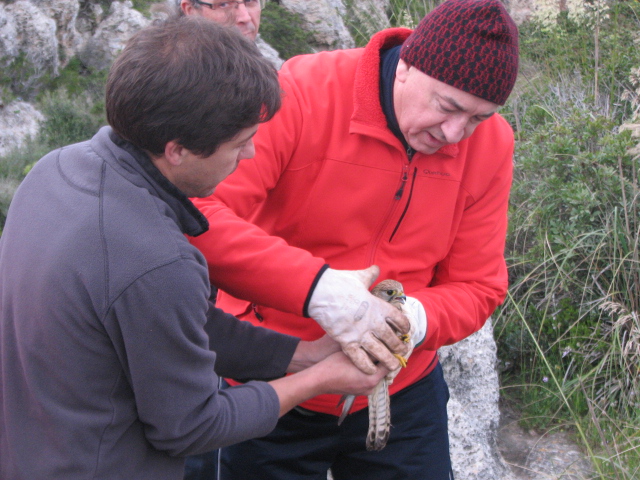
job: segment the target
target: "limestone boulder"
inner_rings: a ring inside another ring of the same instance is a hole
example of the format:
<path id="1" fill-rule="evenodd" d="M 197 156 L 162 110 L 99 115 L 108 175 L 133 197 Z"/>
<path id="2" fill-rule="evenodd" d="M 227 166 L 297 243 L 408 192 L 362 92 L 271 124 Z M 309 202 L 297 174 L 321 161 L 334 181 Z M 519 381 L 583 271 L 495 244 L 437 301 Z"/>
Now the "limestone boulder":
<path id="1" fill-rule="evenodd" d="M 390 0 L 368 0 L 364 2 L 360 1 L 349 1 L 345 2 L 348 18 L 358 20 L 353 22 L 359 25 L 359 33 L 363 38 L 367 39 L 377 32 L 390 27 L 390 21 L 386 13 L 390 5 Z"/>
<path id="2" fill-rule="evenodd" d="M 56 28 L 56 37 L 61 66 L 65 66 L 74 55 L 82 40 L 76 28 L 76 23 L 80 8 L 80 4 L 79 0 L 30 0 L 34 5 L 43 12 L 45 16 L 54 20 Z"/>
<path id="3" fill-rule="evenodd" d="M 43 119 L 43 115 L 31 104 L 23 101 L 16 100 L 6 105 L 0 105 L 0 156 L 4 156 L 11 151 L 22 146 L 28 137 L 34 138 L 37 135 L 40 123 Z"/>
<path id="4" fill-rule="evenodd" d="M 318 50 L 329 50 L 349 48 L 353 48 L 355 43 L 343 19 L 346 14 L 346 8 L 343 2 L 339 0 L 319 0 L 310 2 L 306 0 L 280 0 L 280 4 L 289 11 L 299 14 L 304 18 L 305 23 L 304 29 L 312 33 L 314 40 L 314 47 Z"/>
<path id="5" fill-rule="evenodd" d="M 19 51 L 19 44 L 17 30 L 17 26 L 14 18 L 10 11 L 6 9 L 4 4 L 0 2 L 0 67 L 4 69 L 13 62 Z"/>
<path id="6" fill-rule="evenodd" d="M 263 56 L 269 60 L 273 64 L 275 68 L 279 70 L 282 65 L 284 61 L 279 55 L 278 51 L 272 47 L 259 36 L 256 39 L 256 44 Z"/>
<path id="7" fill-rule="evenodd" d="M 4 26 L 0 26 L 5 31 L 0 33 L 4 36 L 1 47 L 11 55 L 5 58 L 3 67 L 11 79 L 12 90 L 19 95 L 28 96 L 33 93 L 40 79 L 47 74 L 54 75 L 58 74 L 60 64 L 58 52 L 58 43 L 56 35 L 56 23 L 54 19 L 49 17 L 43 10 L 28 0 L 20 0 L 5 6 L 0 14 L 5 16 Z M 6 38 L 10 34 L 14 35 L 13 39 Z"/>
<path id="8" fill-rule="evenodd" d="M 78 53 L 80 60 L 88 67 L 100 70 L 108 69 L 117 55 L 124 47 L 131 36 L 142 28 L 148 25 L 151 21 L 138 11 L 133 9 L 133 4 L 129 1 L 120 2 L 114 1 L 111 5 L 108 15 L 98 26 L 95 32 L 87 41 Z"/>

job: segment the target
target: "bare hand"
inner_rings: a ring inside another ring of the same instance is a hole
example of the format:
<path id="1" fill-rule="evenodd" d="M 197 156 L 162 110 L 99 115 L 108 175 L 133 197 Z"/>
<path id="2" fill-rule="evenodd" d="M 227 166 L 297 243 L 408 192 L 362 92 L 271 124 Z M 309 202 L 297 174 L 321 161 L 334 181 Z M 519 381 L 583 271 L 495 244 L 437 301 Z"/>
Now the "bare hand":
<path id="1" fill-rule="evenodd" d="M 343 352 L 337 352 L 312 366 L 297 373 L 280 378 L 269 382 L 276 392 L 280 403 L 280 415 L 283 415 L 297 405 L 317 395 L 330 393 L 344 395 L 369 395 L 376 385 L 390 371 L 382 365 L 374 366 L 374 374 L 367 374 L 358 369 Z"/>
<path id="2" fill-rule="evenodd" d="M 376 365 L 374 374 L 367 374 L 358 369 L 349 358 L 344 353 L 340 352 L 331 355 L 314 367 L 318 379 L 325 378 L 324 383 L 321 387 L 324 393 L 330 393 L 344 395 L 368 395 L 382 378 L 389 373 L 389 369 L 381 365 Z"/>
<path id="3" fill-rule="evenodd" d="M 315 364 L 323 360 L 332 354 L 341 351 L 341 345 L 326 334 L 316 340 L 312 341 L 300 341 L 287 370 L 288 374 L 298 372 Z"/>

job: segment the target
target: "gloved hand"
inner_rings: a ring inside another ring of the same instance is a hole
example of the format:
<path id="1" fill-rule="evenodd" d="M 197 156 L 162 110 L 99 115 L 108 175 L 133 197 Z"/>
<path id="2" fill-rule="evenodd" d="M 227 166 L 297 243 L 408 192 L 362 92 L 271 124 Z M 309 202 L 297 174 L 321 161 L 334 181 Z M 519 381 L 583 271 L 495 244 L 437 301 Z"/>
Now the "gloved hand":
<path id="1" fill-rule="evenodd" d="M 309 315 L 335 340 L 340 344 L 344 352 L 361 371 L 372 374 L 376 371 L 374 360 L 378 360 L 390 370 L 399 368 L 399 360 L 392 354 L 406 355 L 410 347 L 400 339 L 397 334 L 408 334 L 410 329 L 410 322 L 400 311 L 390 304 L 372 295 L 367 289 L 379 275 L 379 268 L 375 265 L 363 270 L 353 271 L 327 269 L 320 278 L 312 294 L 308 309 Z"/>

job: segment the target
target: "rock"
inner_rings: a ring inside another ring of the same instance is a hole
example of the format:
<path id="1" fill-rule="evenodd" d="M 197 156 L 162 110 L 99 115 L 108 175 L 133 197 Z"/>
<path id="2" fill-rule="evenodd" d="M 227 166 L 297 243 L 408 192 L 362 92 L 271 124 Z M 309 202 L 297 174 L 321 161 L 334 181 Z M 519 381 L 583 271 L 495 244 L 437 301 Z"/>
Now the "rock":
<path id="1" fill-rule="evenodd" d="M 320 50 L 328 50 L 350 48 L 354 47 L 355 43 L 343 20 L 346 13 L 346 8 L 340 0 L 320 0 L 311 2 L 306 0 L 280 0 L 280 4 L 289 11 L 300 14 L 304 19 L 306 24 L 304 29 L 312 32 L 315 43 L 314 47 Z"/>
<path id="2" fill-rule="evenodd" d="M 6 9 L 4 4 L 0 2 L 0 67 L 4 69 L 13 61 L 18 54 L 19 50 L 17 28 L 16 23 L 11 12 Z"/>
<path id="3" fill-rule="evenodd" d="M 148 25 L 150 21 L 141 13 L 133 9 L 131 1 L 120 2 L 114 1 L 111 6 L 108 16 L 101 22 L 93 35 L 78 53 L 80 60 L 88 67 L 100 70 L 108 69 L 117 55 L 124 47 L 129 38 L 140 29 Z"/>
<path id="4" fill-rule="evenodd" d="M 48 18 L 45 12 L 29 1 L 20 0 L 4 6 L 4 13 L 12 19 L 4 24 L 8 31 L 15 31 L 15 44 L 9 45 L 9 41 L 5 42 L 5 48 L 9 47 L 13 54 L 4 67 L 5 69 L 10 70 L 12 89 L 16 94 L 28 95 L 33 94 L 39 79 L 46 74 L 57 75 L 59 68 L 58 43 L 56 36 L 56 23 L 52 18 Z M 8 24 L 13 23 L 15 30 Z"/>
<path id="5" fill-rule="evenodd" d="M 95 3 L 83 2 L 76 22 L 76 29 L 83 38 L 83 44 L 86 43 L 93 34 L 97 30 L 98 26 L 105 16 L 104 9 L 100 3 Z"/>
<path id="6" fill-rule="evenodd" d="M 358 21 L 353 23 L 359 24 L 359 34 L 366 40 L 379 31 L 390 27 L 390 21 L 386 13 L 390 5 L 390 0 L 369 0 L 366 2 L 352 1 L 346 2 L 347 14 L 348 18 L 354 18 Z"/>
<path id="7" fill-rule="evenodd" d="M 455 480 L 512 480 L 512 475 L 509 468 L 504 461 L 497 446 L 497 437 L 500 420 L 498 372 L 496 368 L 497 360 L 497 351 L 490 318 L 481 330 L 452 346 L 443 347 L 439 351 L 439 356 L 449 388 L 451 397 L 448 405 L 450 448 Z"/>
<path id="8" fill-rule="evenodd" d="M 34 138 L 37 134 L 39 129 L 39 124 L 43 119 L 43 115 L 30 104 L 23 101 L 15 101 L 0 108 L 0 156 L 4 156 L 12 150 L 21 147 L 28 137 Z"/>
<path id="9" fill-rule="evenodd" d="M 525 21 L 530 19 L 532 12 L 536 9 L 536 5 L 540 0 L 503 0 L 507 8 L 507 9 L 517 25 L 521 24 Z M 560 2 L 557 8 L 560 9 Z"/>
<path id="10" fill-rule="evenodd" d="M 498 439 L 498 445 L 505 460 L 510 466 L 517 480 L 578 480 L 596 478 L 596 472 L 586 454 L 582 451 L 568 432 L 557 429 L 553 431 L 539 433 L 534 430 L 525 431 L 518 423 L 520 416 L 508 403 L 503 401 L 501 423 Z"/>
<path id="11" fill-rule="evenodd" d="M 63 68 L 74 55 L 82 40 L 76 28 L 76 22 L 80 8 L 80 4 L 79 0 L 31 0 L 47 17 L 51 18 L 55 21 L 56 29 L 56 37 L 58 44 L 58 50 L 60 57 L 60 66 Z"/>

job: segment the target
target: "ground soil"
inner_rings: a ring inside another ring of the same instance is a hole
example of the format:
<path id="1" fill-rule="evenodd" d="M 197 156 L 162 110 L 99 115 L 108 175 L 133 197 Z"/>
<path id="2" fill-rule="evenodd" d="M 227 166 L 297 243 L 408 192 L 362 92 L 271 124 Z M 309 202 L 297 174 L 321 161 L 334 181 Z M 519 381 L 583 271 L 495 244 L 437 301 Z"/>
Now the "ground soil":
<path id="1" fill-rule="evenodd" d="M 559 429 L 549 432 L 540 432 L 533 430 L 525 430 L 518 424 L 519 416 L 517 410 L 503 401 L 501 405 L 501 421 L 498 438 L 498 445 L 504 459 L 511 469 L 515 480 L 586 480 L 594 478 L 594 473 L 588 458 L 575 442 L 571 433 Z"/>

